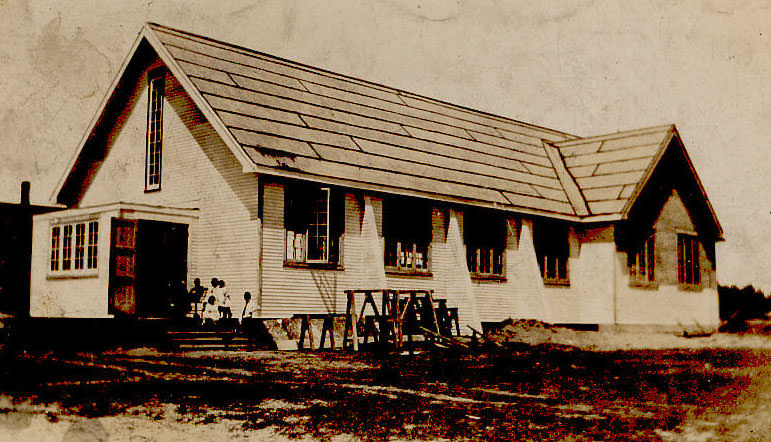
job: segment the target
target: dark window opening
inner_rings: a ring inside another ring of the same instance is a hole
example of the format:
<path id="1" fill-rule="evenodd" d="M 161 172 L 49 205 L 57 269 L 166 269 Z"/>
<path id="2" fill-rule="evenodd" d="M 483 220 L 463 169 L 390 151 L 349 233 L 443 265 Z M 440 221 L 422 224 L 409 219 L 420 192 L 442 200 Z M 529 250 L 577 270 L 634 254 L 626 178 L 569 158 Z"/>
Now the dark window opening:
<path id="1" fill-rule="evenodd" d="M 384 265 L 396 271 L 417 272 L 429 272 L 429 248 L 432 237 L 432 215 L 431 206 L 425 201 L 416 199 L 386 198 L 383 203 L 383 233 L 385 240 Z"/>
<path id="2" fill-rule="evenodd" d="M 639 245 L 628 253 L 628 266 L 631 280 L 639 282 L 651 282 L 655 281 L 655 236 L 651 235 Z"/>
<path id="3" fill-rule="evenodd" d="M 556 221 L 548 220 L 543 220 L 534 224 L 534 243 L 541 273 L 544 283 L 548 285 L 569 285 L 569 271 L 568 267 L 569 253 L 568 225 Z"/>
<path id="4" fill-rule="evenodd" d="M 505 218 L 499 214 L 478 210 L 471 210 L 466 213 L 464 219 L 464 232 L 467 254 L 467 263 L 469 271 L 474 275 L 489 276 L 504 276 L 504 255 L 506 247 L 507 231 L 507 226 Z"/>
<path id="5" fill-rule="evenodd" d="M 701 283 L 700 276 L 699 243 L 697 236 L 682 234 L 678 234 L 678 281 L 682 284 L 691 284 L 695 285 Z"/>

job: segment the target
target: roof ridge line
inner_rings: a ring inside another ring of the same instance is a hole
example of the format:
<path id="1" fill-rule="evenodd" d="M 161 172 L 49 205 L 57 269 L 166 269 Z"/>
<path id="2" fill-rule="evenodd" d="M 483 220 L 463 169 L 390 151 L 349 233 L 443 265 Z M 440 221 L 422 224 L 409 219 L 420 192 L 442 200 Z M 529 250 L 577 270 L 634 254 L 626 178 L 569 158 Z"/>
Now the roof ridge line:
<path id="1" fill-rule="evenodd" d="M 573 176 L 569 172 L 565 164 L 564 159 L 558 148 L 548 141 L 542 139 L 542 144 L 547 155 L 552 164 L 554 169 L 566 195 L 577 216 L 582 217 L 591 215 L 585 198 Z"/>
<path id="2" fill-rule="evenodd" d="M 401 95 L 452 107 L 462 111 L 480 114 L 486 117 L 501 120 L 501 122 L 524 126 L 531 129 L 566 137 L 566 141 L 579 140 L 583 138 L 574 134 L 528 122 L 518 120 L 508 117 L 458 104 L 413 92 L 350 75 L 337 72 L 264 52 L 221 40 L 152 22 L 146 22 L 148 26 L 160 28 L 156 30 L 179 33 L 191 37 L 201 39 L 211 43 L 222 45 L 232 49 L 238 50 L 284 63 L 289 63 L 295 67 L 313 70 L 326 75 L 331 75 L 344 80 L 360 82 L 372 87 L 383 88 Z"/>

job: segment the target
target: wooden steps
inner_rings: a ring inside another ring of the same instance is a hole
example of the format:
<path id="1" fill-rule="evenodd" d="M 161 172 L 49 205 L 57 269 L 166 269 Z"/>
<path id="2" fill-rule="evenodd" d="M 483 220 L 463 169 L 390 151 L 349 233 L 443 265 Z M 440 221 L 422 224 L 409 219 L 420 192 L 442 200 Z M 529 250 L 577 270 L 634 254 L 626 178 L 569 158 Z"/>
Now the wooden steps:
<path id="1" fill-rule="evenodd" d="M 181 351 L 206 350 L 246 350 L 254 347 L 254 343 L 241 333 L 237 333 L 232 329 L 205 328 L 197 325 L 187 325 L 185 326 L 174 326 L 166 331 L 166 343 L 173 349 Z"/>

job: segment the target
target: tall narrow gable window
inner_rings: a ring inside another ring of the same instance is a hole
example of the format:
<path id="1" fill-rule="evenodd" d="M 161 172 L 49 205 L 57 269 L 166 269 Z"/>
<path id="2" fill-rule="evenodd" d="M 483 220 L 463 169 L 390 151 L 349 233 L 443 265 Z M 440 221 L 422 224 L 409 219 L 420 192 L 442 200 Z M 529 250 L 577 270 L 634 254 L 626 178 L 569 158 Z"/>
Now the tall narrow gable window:
<path id="1" fill-rule="evenodd" d="M 398 198 L 385 198 L 383 206 L 383 232 L 385 240 L 384 263 L 388 270 L 394 272 L 419 273 L 429 273 L 429 248 L 432 237 L 432 213 L 430 205 L 425 201 L 416 199 Z"/>
<path id="2" fill-rule="evenodd" d="M 343 210 L 341 196 L 330 187 L 318 187 L 314 185 L 292 184 L 286 186 L 285 197 L 285 263 L 330 264 L 340 263 L 340 241 L 344 227 Z"/>
<path id="3" fill-rule="evenodd" d="M 72 277 L 96 275 L 98 263 L 98 221 L 81 221 L 58 224 L 51 227 L 51 235 L 49 259 L 49 276 L 56 277 Z"/>
<path id="4" fill-rule="evenodd" d="M 146 175 L 145 190 L 148 191 L 159 190 L 161 185 L 162 147 L 163 103 L 165 92 L 164 88 L 165 80 L 165 76 L 157 74 L 151 74 L 148 82 L 149 88 L 147 133 L 146 166 Z"/>
<path id="5" fill-rule="evenodd" d="M 655 235 L 649 235 L 642 243 L 638 245 L 636 249 L 629 252 L 628 257 L 628 265 L 631 278 L 633 282 L 651 282 L 655 281 L 655 251 L 654 247 L 655 239 Z"/>
<path id="6" fill-rule="evenodd" d="M 686 285 L 697 285 L 701 283 L 700 276 L 699 243 L 697 236 L 685 234 L 678 234 L 678 283 Z"/>

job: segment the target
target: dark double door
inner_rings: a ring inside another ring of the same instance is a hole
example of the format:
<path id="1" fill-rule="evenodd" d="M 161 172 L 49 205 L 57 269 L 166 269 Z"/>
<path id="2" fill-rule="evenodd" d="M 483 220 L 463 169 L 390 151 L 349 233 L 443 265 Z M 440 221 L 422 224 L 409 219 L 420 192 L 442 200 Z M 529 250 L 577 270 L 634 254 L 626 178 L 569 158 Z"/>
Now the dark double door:
<path id="1" fill-rule="evenodd" d="M 187 275 L 188 225 L 175 223 L 144 220 L 129 220 L 113 218 L 109 291 L 109 301 L 110 313 L 120 316 L 147 317 L 167 317 L 171 316 L 170 305 L 176 291 L 183 290 Z"/>

